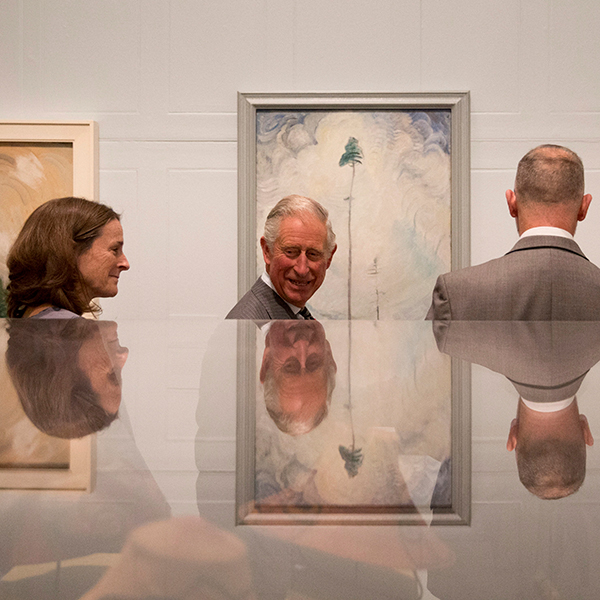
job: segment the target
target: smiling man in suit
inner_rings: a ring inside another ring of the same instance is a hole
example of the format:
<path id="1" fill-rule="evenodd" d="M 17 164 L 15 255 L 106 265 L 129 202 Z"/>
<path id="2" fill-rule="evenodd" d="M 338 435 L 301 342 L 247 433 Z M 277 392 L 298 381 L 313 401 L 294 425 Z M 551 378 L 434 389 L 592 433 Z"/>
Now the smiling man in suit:
<path id="1" fill-rule="evenodd" d="M 600 320 L 600 270 L 587 259 L 573 238 L 577 224 L 585 218 L 592 198 L 590 194 L 584 194 L 584 168 L 579 156 L 565 147 L 553 145 L 541 145 L 528 152 L 519 162 L 514 191 L 508 189 L 506 197 L 510 214 L 515 219 L 520 238 L 516 245 L 503 257 L 475 266 L 441 275 L 437 281 L 427 319 L 445 320 Z"/>
<path id="2" fill-rule="evenodd" d="M 316 201 L 302 196 L 291 195 L 279 201 L 267 217 L 263 236 L 260 241 L 265 263 L 265 270 L 252 287 L 228 314 L 226 319 L 276 320 L 281 319 L 313 319 L 305 304 L 321 286 L 336 250 L 335 237 L 328 216 L 328 211 Z"/>

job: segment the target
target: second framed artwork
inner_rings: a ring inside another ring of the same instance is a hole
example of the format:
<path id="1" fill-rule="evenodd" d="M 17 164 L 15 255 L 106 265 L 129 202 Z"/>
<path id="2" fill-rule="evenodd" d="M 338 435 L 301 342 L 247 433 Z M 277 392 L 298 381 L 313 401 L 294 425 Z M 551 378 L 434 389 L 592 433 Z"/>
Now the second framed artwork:
<path id="1" fill-rule="evenodd" d="M 95 121 L 66 122 L 24 121 L 0 121 L 0 318 L 5 316 L 3 292 L 8 276 L 6 261 L 9 250 L 26 219 L 36 208 L 50 199 L 68 196 L 80 196 L 92 200 L 98 200 L 98 127 Z"/>
<path id="2" fill-rule="evenodd" d="M 281 198 L 293 194 L 311 197 L 321 203 L 328 211 L 339 246 L 323 285 L 308 304 L 313 315 L 320 319 L 423 320 L 431 300 L 431 292 L 438 274 L 469 265 L 469 179 L 470 165 L 469 92 L 438 92 L 395 94 L 260 94 L 240 93 L 238 98 L 239 226 L 239 296 L 244 295 L 264 269 L 259 242 L 268 212 Z"/>

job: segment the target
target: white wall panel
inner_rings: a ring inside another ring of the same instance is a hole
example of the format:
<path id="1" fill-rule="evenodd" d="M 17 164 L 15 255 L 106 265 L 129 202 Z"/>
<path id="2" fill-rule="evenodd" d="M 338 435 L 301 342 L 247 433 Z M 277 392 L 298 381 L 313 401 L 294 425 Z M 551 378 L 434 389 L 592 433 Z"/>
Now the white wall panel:
<path id="1" fill-rule="evenodd" d="M 0 110 L 5 111 L 9 110 L 16 105 L 20 105 L 22 101 L 21 92 L 22 62 L 23 58 L 22 37 L 22 27 L 20 9 L 20 3 L 16 0 L 5 0 L 0 5 L 0 78 L 3 90 L 0 94 Z"/>
<path id="2" fill-rule="evenodd" d="M 422 85 L 424 90 L 458 90 L 467 89 L 472 91 L 472 110 L 478 112 L 515 112 L 519 110 L 518 86 L 519 2 L 515 0 L 491 0 L 487 2 L 475 2 L 471 0 L 458 0 L 452 3 L 441 0 L 423 0 L 422 31 Z"/>
<path id="3" fill-rule="evenodd" d="M 194 0 L 173 0 L 171 4 L 170 25 L 169 108 L 170 112 L 236 112 L 236 91 L 271 91 L 291 89 L 293 80 L 294 56 L 293 20 L 292 4 L 290 0 L 276 2 L 265 0 L 250 2 L 243 0 L 227 0 L 199 3 Z"/>
<path id="4" fill-rule="evenodd" d="M 593 199 L 588 212 L 586 219 L 578 224 L 576 234 L 577 240 L 587 257 L 596 265 L 600 265 L 600 245 L 598 237 L 598 233 L 600 230 L 600 170 L 596 169 L 586 169 L 586 191 L 592 194 Z M 581 157 L 585 164 L 592 163 L 591 159 L 587 163 L 585 158 Z"/>
<path id="5" fill-rule="evenodd" d="M 518 45 L 519 61 L 518 60 L 519 77 L 518 86 L 513 89 L 512 93 L 520 97 L 520 108 L 527 116 L 534 115 L 544 115 L 549 113 L 549 84 L 550 80 L 549 39 L 550 0 L 529 0 L 521 3 L 520 23 L 514 25 L 520 30 Z M 532 135 L 545 135 L 539 128 L 537 133 L 533 131 Z M 539 119 L 533 119 L 537 123 Z"/>
<path id="6" fill-rule="evenodd" d="M 420 44 L 420 11 L 418 2 L 382 0 L 375 5 L 357 0 L 335 0 L 324 2 L 317 0 L 296 3 L 296 38 L 297 89 L 304 90 L 384 91 L 419 90 Z"/>
<path id="7" fill-rule="evenodd" d="M 169 389 L 167 396 L 168 400 L 167 417 L 167 430 L 166 437 L 168 441 L 194 440 L 196 438 L 197 428 L 195 417 L 196 411 L 198 404 L 198 389 Z"/>
<path id="8" fill-rule="evenodd" d="M 39 11 L 39 25 L 37 47 L 39 65 L 35 72 L 26 73 L 29 77 L 36 76 L 38 81 L 29 81 L 29 88 L 36 88 L 46 111 L 67 111 L 75 113 L 106 112 L 136 113 L 139 109 L 140 43 L 140 2 L 128 0 L 106 0 L 102 2 L 79 2 L 75 0 L 58 0 L 51 2 L 32 2 L 31 9 Z M 25 99 L 26 106 L 31 96 Z"/>
<path id="9" fill-rule="evenodd" d="M 207 472 L 224 471 L 235 472 L 236 462 L 236 443 L 234 438 L 229 440 L 197 440 L 195 446 L 196 464 L 200 472 Z"/>
<path id="10" fill-rule="evenodd" d="M 168 372 L 167 387 L 173 390 L 193 390 L 197 393 L 200 383 L 200 377 L 203 353 L 200 349 L 178 348 L 168 348 Z"/>
<path id="11" fill-rule="evenodd" d="M 501 439 L 505 445 L 511 421 L 516 415 L 517 409 L 518 393 L 510 381 L 503 375 L 492 371 L 479 365 L 473 365 L 472 373 L 472 396 L 473 400 L 472 415 L 472 426 L 473 436 L 478 439 Z"/>
<path id="12" fill-rule="evenodd" d="M 551 0 L 550 88 L 551 110 L 563 112 L 600 112 L 600 79 L 596 76 L 592 76 L 592 70 L 598 70 L 600 63 L 600 46 L 597 40 L 600 23 L 600 5 L 596 2 L 582 2 L 575 5 L 565 0 Z"/>
<path id="13" fill-rule="evenodd" d="M 169 315 L 224 316 L 237 301 L 237 282 L 235 277 L 237 266 L 237 241 L 236 228 L 232 228 L 237 212 L 237 181 L 235 171 L 224 170 L 220 171 L 172 170 L 169 174 L 169 218 L 168 233 L 169 237 L 168 252 L 169 276 L 168 281 Z"/>
<path id="14" fill-rule="evenodd" d="M 471 173 L 471 248 L 471 263 L 475 265 L 501 256 L 510 250 L 517 240 L 518 236 L 514 220 L 509 215 L 505 197 L 505 190 L 513 187 L 514 179 L 514 171 L 510 170 L 478 170 Z"/>
<path id="15" fill-rule="evenodd" d="M 123 318 L 133 318 L 140 313 L 140 307 L 142 300 L 139 294 L 140 286 L 139 269 L 135 268 L 142 261 L 143 251 L 140 246 L 139 235 L 138 190 L 138 172 L 134 169 L 120 169 L 108 170 L 100 169 L 100 202 L 112 207 L 120 215 L 124 233 L 124 251 L 132 267 L 129 271 L 122 273 L 119 280 L 119 293 L 116 298 L 102 299 L 101 304 L 103 310 L 102 318 L 117 320 Z"/>

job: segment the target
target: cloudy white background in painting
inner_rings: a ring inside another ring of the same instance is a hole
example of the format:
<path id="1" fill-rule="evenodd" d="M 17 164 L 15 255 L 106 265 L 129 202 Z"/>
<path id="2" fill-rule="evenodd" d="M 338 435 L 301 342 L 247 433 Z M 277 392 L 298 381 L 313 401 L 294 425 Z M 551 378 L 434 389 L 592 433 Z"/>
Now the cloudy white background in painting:
<path id="1" fill-rule="evenodd" d="M 261 236 L 266 215 L 279 199 L 290 194 L 300 194 L 316 199 L 328 209 L 337 239 L 338 249 L 323 285 L 310 302 L 311 311 L 319 318 L 348 318 L 349 233 L 348 229 L 350 188 L 352 184 L 351 217 L 352 269 L 351 280 L 351 319 L 420 319 L 425 317 L 437 274 L 450 270 L 451 250 L 451 204 L 450 111 L 284 111 L 258 110 L 257 118 L 257 237 Z M 361 164 L 356 164 L 353 183 L 351 165 L 339 166 L 340 160 L 351 137 L 355 137 L 362 154 Z M 257 256 L 257 271 L 261 273 L 264 265 L 260 252 Z"/>

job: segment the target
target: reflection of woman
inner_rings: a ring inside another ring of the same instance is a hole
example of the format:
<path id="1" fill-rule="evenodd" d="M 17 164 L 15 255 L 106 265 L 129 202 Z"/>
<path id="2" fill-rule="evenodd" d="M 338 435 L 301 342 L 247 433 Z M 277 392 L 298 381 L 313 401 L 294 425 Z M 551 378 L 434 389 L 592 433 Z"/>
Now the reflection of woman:
<path id="1" fill-rule="evenodd" d="M 119 274 L 130 266 L 123 252 L 123 233 L 118 214 L 107 206 L 80 198 L 69 197 L 52 200 L 40 206 L 29 216 L 11 249 L 7 261 L 9 280 L 7 300 L 8 317 L 69 318 L 89 312 L 92 299 L 96 297 L 111 297 L 117 295 Z"/>
<path id="2" fill-rule="evenodd" d="M 127 349 L 120 346 L 116 332 L 116 323 L 78 319 L 21 319 L 11 321 L 9 325 L 9 337 L 6 360 L 10 376 L 25 412 L 34 425 L 46 434 L 61 438 L 78 438 L 103 429 L 116 418 L 121 400 L 121 370 L 127 358 Z"/>

